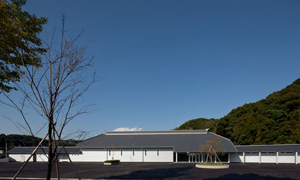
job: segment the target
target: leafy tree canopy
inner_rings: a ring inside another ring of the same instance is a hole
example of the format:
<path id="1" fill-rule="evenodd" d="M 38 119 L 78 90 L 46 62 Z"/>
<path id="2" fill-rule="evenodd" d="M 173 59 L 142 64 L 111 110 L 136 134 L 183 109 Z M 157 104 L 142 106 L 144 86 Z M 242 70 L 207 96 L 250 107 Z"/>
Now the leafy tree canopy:
<path id="1" fill-rule="evenodd" d="M 38 35 L 42 30 L 42 25 L 48 21 L 44 18 L 38 18 L 34 15 L 22 10 L 22 6 L 26 4 L 26 0 L 13 0 L 9 1 L 5 0 L 0 0 L 0 90 L 7 92 L 14 88 L 10 85 L 10 82 L 18 81 L 21 75 L 15 70 L 23 66 L 32 65 L 38 66 L 40 63 L 39 54 L 46 51 L 41 46 L 41 40 Z"/>
<path id="2" fill-rule="evenodd" d="M 210 119 L 200 118 L 196 118 L 198 119 L 193 119 L 186 122 L 179 126 L 180 127 L 175 128 L 175 130 L 185 130 L 202 129 L 213 128 L 214 126 L 214 120 L 216 119 Z"/>

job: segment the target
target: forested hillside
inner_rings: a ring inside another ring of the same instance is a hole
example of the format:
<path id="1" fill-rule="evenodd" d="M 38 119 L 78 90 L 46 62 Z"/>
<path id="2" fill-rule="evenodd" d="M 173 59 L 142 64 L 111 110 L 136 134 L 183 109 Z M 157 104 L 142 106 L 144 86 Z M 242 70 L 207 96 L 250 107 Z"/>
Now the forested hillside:
<path id="1" fill-rule="evenodd" d="M 300 143 L 300 78 L 292 84 L 280 91 L 272 93 L 268 97 L 255 103 L 246 104 L 233 110 L 223 118 L 214 120 L 211 127 L 213 132 L 215 132 L 232 140 L 234 144 L 283 144 Z M 191 123 L 187 122 L 183 124 L 191 124 L 183 129 L 201 129 L 193 125 L 198 123 L 196 122 Z M 202 117 L 197 121 L 202 122 Z"/>
<path id="2" fill-rule="evenodd" d="M 0 149 L 4 150 L 5 148 L 5 144 L 7 143 L 8 150 L 12 149 L 13 147 L 32 146 L 37 146 L 39 142 L 40 140 L 41 142 L 41 138 L 34 137 L 25 135 L 21 135 L 13 134 L 10 135 L 0 134 Z M 74 146 L 81 141 L 78 141 L 70 139 L 71 140 L 64 140 L 63 143 L 64 145 L 69 146 Z M 42 144 L 43 146 L 47 146 L 48 142 L 46 139 Z"/>
<path id="3" fill-rule="evenodd" d="M 201 129 L 205 129 L 210 128 L 211 130 L 214 126 L 215 119 L 210 119 L 200 118 L 196 118 L 198 119 L 193 119 L 186 122 L 181 125 L 177 128 L 174 129 L 177 130 L 183 130 L 187 129 L 185 130 Z"/>

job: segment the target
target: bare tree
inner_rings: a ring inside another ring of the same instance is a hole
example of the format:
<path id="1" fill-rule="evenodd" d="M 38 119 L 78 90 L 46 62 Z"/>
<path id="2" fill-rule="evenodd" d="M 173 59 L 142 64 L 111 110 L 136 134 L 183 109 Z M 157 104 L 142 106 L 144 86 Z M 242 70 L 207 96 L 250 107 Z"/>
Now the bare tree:
<path id="1" fill-rule="evenodd" d="M 21 127 L 26 129 L 29 134 L 34 135 L 31 125 L 24 111 L 24 107 L 29 106 L 43 119 L 47 128 L 48 140 L 48 158 L 47 179 L 50 180 L 51 176 L 51 170 L 55 159 L 57 164 L 57 148 L 62 138 L 63 131 L 70 122 L 76 117 L 87 112 L 87 106 L 82 106 L 82 96 L 90 87 L 95 81 L 95 74 L 91 69 L 93 66 L 93 58 L 85 58 L 86 46 L 77 46 L 77 41 L 81 34 L 79 34 L 75 39 L 67 38 L 66 39 L 64 27 L 64 17 L 62 20 L 62 29 L 60 42 L 56 43 L 54 34 L 53 36 L 45 42 L 45 48 L 47 52 L 41 56 L 41 67 L 28 66 L 24 62 L 24 68 L 19 70 L 22 74 L 22 79 L 16 86 L 23 96 L 21 103 L 17 102 L 7 94 L 3 92 L 8 101 L 2 102 L 16 109 L 21 115 L 26 125 Z"/>
<path id="2" fill-rule="evenodd" d="M 221 145 L 221 141 L 219 137 L 216 137 L 209 140 L 203 145 L 202 145 L 200 150 L 201 154 L 206 154 L 206 163 L 207 163 L 209 159 L 210 163 L 213 163 L 213 157 L 214 155 L 221 164 L 222 164 L 221 160 L 219 159 L 218 154 L 223 154 L 224 152 L 224 150 Z"/>

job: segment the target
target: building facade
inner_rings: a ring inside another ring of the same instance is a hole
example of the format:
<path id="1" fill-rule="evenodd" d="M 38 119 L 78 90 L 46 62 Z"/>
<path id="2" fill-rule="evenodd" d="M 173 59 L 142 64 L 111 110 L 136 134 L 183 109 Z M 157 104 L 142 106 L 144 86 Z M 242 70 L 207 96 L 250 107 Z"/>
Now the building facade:
<path id="1" fill-rule="evenodd" d="M 252 146 L 234 146 L 231 140 L 206 130 L 174 130 L 172 131 L 137 131 L 107 132 L 84 141 L 80 143 L 75 147 L 60 148 L 58 159 L 62 162 L 67 162 L 71 160 L 74 162 L 103 162 L 106 160 L 112 160 L 117 159 L 123 162 L 189 162 L 193 163 L 206 161 L 205 151 L 201 153 L 202 148 L 210 139 L 217 138 L 219 143 L 223 150 L 220 156 L 221 161 L 227 163 L 293 163 L 297 164 L 300 163 L 300 145 L 274 145 Z M 11 161 L 26 161 L 35 147 L 18 147 L 9 151 L 9 156 Z M 47 155 L 43 152 L 47 152 L 47 148 L 40 148 L 30 160 L 36 162 L 47 161 Z M 214 161 L 217 162 L 217 160 L 214 156 Z"/>

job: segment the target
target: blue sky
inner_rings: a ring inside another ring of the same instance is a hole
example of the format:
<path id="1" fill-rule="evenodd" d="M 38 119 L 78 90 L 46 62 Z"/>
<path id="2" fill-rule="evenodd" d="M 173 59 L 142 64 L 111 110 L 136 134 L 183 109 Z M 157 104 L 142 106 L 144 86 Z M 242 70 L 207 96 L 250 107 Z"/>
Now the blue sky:
<path id="1" fill-rule="evenodd" d="M 48 23 L 45 27 L 45 31 L 52 32 L 54 27 L 60 28 L 62 14 L 66 15 L 66 28 L 69 35 L 73 36 L 84 30 L 81 42 L 89 44 L 86 56 L 95 56 L 95 69 L 100 80 L 88 91 L 85 97 L 85 104 L 95 104 L 91 113 L 79 117 L 70 124 L 66 132 L 78 129 L 89 131 L 91 136 L 122 127 L 132 128 L 136 127 L 145 130 L 167 130 L 175 128 L 188 120 L 201 117 L 208 118 L 221 118 L 233 109 L 246 103 L 254 102 L 264 98 L 270 93 L 280 90 L 300 77 L 300 1 L 286 0 L 149 0 L 104 0 L 100 1 L 92 0 L 87 1 L 77 0 L 59 0 L 44 1 L 28 0 L 24 9 L 39 16 L 48 17 Z M 13 123 L 2 118 L 0 132 L 8 134 L 20 132 L 14 127 Z M 12 111 L 1 105 L 0 114 Z"/>

